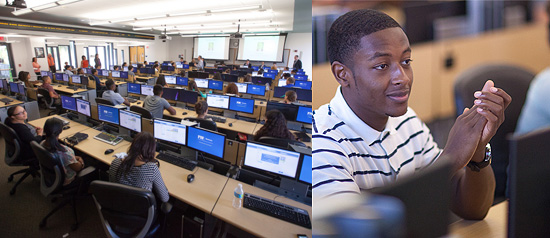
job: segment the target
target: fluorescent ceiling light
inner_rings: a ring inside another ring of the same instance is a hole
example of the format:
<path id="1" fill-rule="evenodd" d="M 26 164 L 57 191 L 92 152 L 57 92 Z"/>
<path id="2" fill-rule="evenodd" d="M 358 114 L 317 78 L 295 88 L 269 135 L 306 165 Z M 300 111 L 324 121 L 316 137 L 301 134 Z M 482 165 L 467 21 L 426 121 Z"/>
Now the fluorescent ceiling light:
<path id="1" fill-rule="evenodd" d="M 11 13 L 16 16 L 17 16 L 25 14 L 32 12 L 32 9 L 28 8 L 27 9 L 23 9 L 14 11 Z"/>
<path id="2" fill-rule="evenodd" d="M 108 21 L 111 23 L 116 23 L 123 22 L 132 21 L 136 19 L 134 18 L 130 18 L 128 19 L 124 19 L 114 20 Z"/>
<path id="3" fill-rule="evenodd" d="M 61 0 L 56 2 L 59 3 L 57 4 L 63 5 L 72 3 L 82 1 L 84 0 Z"/>
<path id="4" fill-rule="evenodd" d="M 254 33 L 252 34 L 243 34 L 243 36 L 265 36 L 276 35 L 280 35 L 280 33 Z"/>
<path id="5" fill-rule="evenodd" d="M 91 22 L 88 24 L 92 26 L 99 25 L 103 25 L 111 23 L 108 21 L 99 21 L 97 22 Z"/>
<path id="6" fill-rule="evenodd" d="M 260 5 L 256 5 L 254 6 L 247 6 L 231 8 L 221 9 L 216 9 L 210 10 L 211 13 L 222 12 L 240 11 L 245 10 L 252 10 L 256 9 L 259 10 L 263 7 Z"/>
<path id="7" fill-rule="evenodd" d="M 196 37 L 200 35 L 179 35 L 184 38 L 189 37 Z"/>
<path id="8" fill-rule="evenodd" d="M 16 16 L 17 16 L 33 12 L 34 11 L 39 11 L 47 9 L 69 4 L 81 1 L 84 1 L 82 0 L 59 0 L 59 1 L 47 3 L 42 5 L 35 6 L 30 8 L 24 9 L 17 11 L 13 11 L 12 14 Z"/>
<path id="9" fill-rule="evenodd" d="M 34 11 L 38 11 L 47 9 L 59 6 L 58 3 L 54 2 L 52 3 L 50 3 L 34 7 L 30 8 Z"/>
<path id="10" fill-rule="evenodd" d="M 147 17 L 139 17 L 135 19 L 137 20 L 146 20 L 160 18 L 168 17 L 168 14 L 164 15 L 151 16 Z"/>
<path id="11" fill-rule="evenodd" d="M 134 28 L 133 30 L 137 31 L 144 30 L 149 30 L 153 28 L 150 27 L 146 27 L 142 28 Z"/>
<path id="12" fill-rule="evenodd" d="M 190 15 L 204 14 L 207 12 L 205 11 L 196 11 L 194 12 L 188 12 L 182 13 L 168 14 L 168 16 L 173 17 L 185 16 Z"/>

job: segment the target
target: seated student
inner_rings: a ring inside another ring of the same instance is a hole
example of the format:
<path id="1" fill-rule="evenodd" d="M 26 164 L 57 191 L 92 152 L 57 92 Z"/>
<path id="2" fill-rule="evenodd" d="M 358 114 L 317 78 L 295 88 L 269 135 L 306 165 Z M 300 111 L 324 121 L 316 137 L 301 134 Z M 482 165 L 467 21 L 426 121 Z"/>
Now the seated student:
<path id="1" fill-rule="evenodd" d="M 122 97 L 119 93 L 113 92 L 116 88 L 116 84 L 115 83 L 112 79 L 108 79 L 105 84 L 107 89 L 107 90 L 103 92 L 102 97 L 102 98 L 110 101 L 115 105 L 119 105 L 123 103 L 124 105 L 129 106 L 130 106 L 130 102 L 126 99 Z"/>
<path id="2" fill-rule="evenodd" d="M 262 76 L 264 72 L 264 68 L 262 67 L 260 68 L 259 69 L 257 73 L 258 75 Z"/>
<path id="3" fill-rule="evenodd" d="M 296 75 L 297 71 L 298 70 L 294 69 L 291 71 L 291 75 Z"/>
<path id="4" fill-rule="evenodd" d="M 259 69 L 262 69 L 262 71 L 265 66 L 265 63 L 263 62 L 261 62 L 261 66 L 260 64 Z"/>
<path id="5" fill-rule="evenodd" d="M 227 69 L 223 72 L 226 74 L 230 74 L 231 73 L 231 69 L 227 68 L 229 69 Z"/>
<path id="6" fill-rule="evenodd" d="M 196 113 L 197 113 L 197 117 L 195 118 L 206 119 L 208 118 L 206 118 L 208 111 L 208 104 L 206 101 L 202 100 L 203 101 L 199 101 L 196 103 L 194 108 Z M 211 119 L 207 119 L 209 120 L 211 120 Z"/>
<path id="7" fill-rule="evenodd" d="M 282 79 L 286 79 L 285 80 L 291 77 L 291 74 L 289 73 L 283 73 L 282 75 Z"/>
<path id="8" fill-rule="evenodd" d="M 292 77 L 288 77 L 286 81 L 286 85 L 283 87 L 293 87 L 295 82 L 295 79 Z"/>
<path id="9" fill-rule="evenodd" d="M 40 83 L 37 81 L 30 81 L 31 76 L 29 72 L 24 71 L 20 71 L 18 76 L 18 80 L 24 82 L 25 86 L 28 88 L 33 88 L 35 84 Z"/>
<path id="10" fill-rule="evenodd" d="M 271 70 L 278 70 L 278 68 L 275 62 L 274 62 L 272 66 L 271 65 Z"/>
<path id="11" fill-rule="evenodd" d="M 96 88 L 100 88 L 105 87 L 105 83 L 102 83 L 99 78 L 98 75 L 98 71 L 96 69 L 92 69 L 92 77 L 95 79 L 96 83 Z"/>
<path id="12" fill-rule="evenodd" d="M 206 98 L 206 94 L 203 93 L 198 87 L 195 81 L 190 79 L 188 82 L 188 90 L 193 91 L 197 91 L 200 95 L 202 98 Z"/>
<path id="13" fill-rule="evenodd" d="M 126 67 L 127 65 L 128 67 L 127 62 L 124 62 L 122 65 L 122 68 Z"/>
<path id="14" fill-rule="evenodd" d="M 153 67 L 155 74 L 155 75 L 159 75 L 160 71 L 159 70 L 159 65 L 158 64 L 154 64 Z"/>
<path id="15" fill-rule="evenodd" d="M 258 141 L 262 136 L 268 136 L 285 139 L 295 140 L 295 136 L 288 130 L 286 120 L 283 114 L 278 110 L 270 110 L 265 114 L 266 119 L 265 124 L 258 130 L 254 136 L 254 141 Z"/>
<path id="16" fill-rule="evenodd" d="M 69 75 L 73 75 L 72 68 L 70 65 L 65 65 L 64 69 L 65 69 L 64 73 Z"/>
<path id="17" fill-rule="evenodd" d="M 135 76 L 135 73 L 133 71 L 133 66 L 131 65 L 129 66 L 128 67 L 128 75 L 131 76 Z"/>
<path id="18" fill-rule="evenodd" d="M 120 70 L 119 69 L 119 66 L 113 66 L 113 70 L 116 71 Z"/>
<path id="19" fill-rule="evenodd" d="M 146 61 L 144 61 L 143 65 L 146 66 L 148 65 L 148 62 Z"/>
<path id="20" fill-rule="evenodd" d="M 246 83 L 251 83 L 252 82 L 251 75 L 248 74 L 244 76 L 243 82 Z"/>
<path id="21" fill-rule="evenodd" d="M 213 77 L 212 79 L 222 81 L 221 73 L 220 72 L 216 72 Z"/>
<path id="22" fill-rule="evenodd" d="M 297 97 L 297 93 L 296 92 L 292 90 L 289 90 L 285 92 L 285 94 L 283 102 L 286 104 L 290 104 L 296 101 Z"/>
<path id="23" fill-rule="evenodd" d="M 156 84 L 160 85 L 164 87 L 168 87 L 168 84 L 166 83 L 165 76 L 163 75 L 159 75 L 155 84 Z"/>
<path id="24" fill-rule="evenodd" d="M 84 75 L 85 74 L 83 69 L 82 68 L 78 68 L 77 71 L 77 75 Z"/>
<path id="25" fill-rule="evenodd" d="M 183 60 L 182 64 L 185 64 L 183 65 L 187 64 L 187 61 L 186 60 Z"/>
<path id="26" fill-rule="evenodd" d="M 163 98 L 161 97 L 163 93 L 163 88 L 160 84 L 156 84 L 153 89 L 153 91 L 154 95 L 148 95 L 144 101 L 143 106 L 146 110 L 150 111 L 153 117 L 156 118 L 162 118 L 164 109 L 168 110 L 171 115 L 175 115 L 176 113 L 175 109 Z"/>
<path id="27" fill-rule="evenodd" d="M 42 77 L 43 83 L 41 86 L 41 88 L 43 88 L 49 91 L 50 95 L 51 98 L 55 99 L 57 104 L 59 104 L 59 101 L 60 97 L 51 85 L 51 78 L 48 76 L 44 76 Z"/>
<path id="28" fill-rule="evenodd" d="M 123 158 L 115 158 L 112 163 L 109 169 L 109 181 L 119 183 L 152 191 L 159 200 L 163 202 L 168 202 L 169 198 L 169 194 L 161 175 L 159 168 L 158 162 L 155 158 L 156 142 L 152 134 L 144 131 L 136 135 L 127 151 L 127 155 Z"/>
<path id="29" fill-rule="evenodd" d="M 224 91 L 224 95 L 232 95 L 239 96 L 238 88 L 236 84 L 232 82 L 225 87 Z"/>
<path id="30" fill-rule="evenodd" d="M 35 156 L 29 143 L 33 141 L 39 142 L 44 139 L 43 134 L 43 129 L 39 127 L 34 127 L 26 123 L 27 117 L 27 113 L 25 109 L 21 106 L 17 105 L 18 106 L 11 106 L 7 111 L 8 118 L 7 116 L 4 123 L 8 126 L 14 130 L 19 137 L 22 143 L 21 146 L 20 158 L 26 159 L 35 158 Z M 38 166 L 38 163 L 35 164 Z"/>
<path id="31" fill-rule="evenodd" d="M 290 70 L 288 66 L 287 65 L 284 69 L 284 71 L 289 71 Z"/>

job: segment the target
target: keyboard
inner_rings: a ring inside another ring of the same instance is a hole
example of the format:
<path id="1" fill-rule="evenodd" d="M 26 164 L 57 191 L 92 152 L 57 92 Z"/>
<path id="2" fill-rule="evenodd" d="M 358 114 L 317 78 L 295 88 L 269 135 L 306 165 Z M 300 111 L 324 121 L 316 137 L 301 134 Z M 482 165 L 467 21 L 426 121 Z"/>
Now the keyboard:
<path id="1" fill-rule="evenodd" d="M 188 170 L 193 171 L 197 165 L 198 162 L 194 160 L 190 160 L 183 157 L 179 155 L 174 154 L 170 152 L 166 152 L 162 151 L 155 157 L 158 159 L 177 166 Z"/>
<path id="2" fill-rule="evenodd" d="M 215 122 L 221 123 L 225 123 L 226 121 L 226 119 L 227 118 L 214 116 L 208 115 L 204 118 L 209 119 L 210 119 L 214 121 Z"/>
<path id="3" fill-rule="evenodd" d="M 78 86 L 69 86 L 66 88 L 71 89 L 73 89 L 75 91 L 81 88 Z"/>
<path id="4" fill-rule="evenodd" d="M 299 139 L 304 142 L 310 142 L 311 140 L 311 139 L 308 135 L 308 134 L 302 131 L 298 131 L 300 132 L 295 132 L 294 135 Z"/>
<path id="5" fill-rule="evenodd" d="M 13 102 L 13 100 L 8 98 L 1 98 L 0 101 L 6 103 L 4 104 L 9 104 L 9 103 Z"/>
<path id="6" fill-rule="evenodd" d="M 127 99 L 130 103 L 134 103 L 138 101 L 137 99 L 131 98 L 127 98 Z"/>
<path id="7" fill-rule="evenodd" d="M 106 132 L 102 132 L 97 135 L 93 138 L 106 143 L 108 144 L 115 145 L 116 145 L 122 141 L 124 139 L 121 137 L 110 134 Z"/>
<path id="8" fill-rule="evenodd" d="M 243 205 L 244 207 L 278 219 L 286 221 L 306 228 L 311 229 L 311 221 L 308 212 L 305 210 L 291 206 L 251 194 L 245 193 L 243 200 Z"/>
<path id="9" fill-rule="evenodd" d="M 56 118 L 62 121 L 64 126 L 68 125 L 69 124 L 71 123 L 69 121 L 64 119 L 65 118 L 58 117 Z"/>

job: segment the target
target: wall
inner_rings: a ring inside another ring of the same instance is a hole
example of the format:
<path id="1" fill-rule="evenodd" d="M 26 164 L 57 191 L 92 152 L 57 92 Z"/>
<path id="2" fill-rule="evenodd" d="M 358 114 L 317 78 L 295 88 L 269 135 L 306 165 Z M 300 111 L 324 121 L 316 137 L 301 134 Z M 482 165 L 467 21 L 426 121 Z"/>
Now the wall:
<path id="1" fill-rule="evenodd" d="M 286 66 L 291 67 L 294 61 L 294 55 L 299 55 L 302 62 L 302 67 L 306 73 L 308 75 L 312 76 L 312 37 L 311 33 L 289 33 L 286 40 L 285 49 L 290 49 L 290 57 Z"/>

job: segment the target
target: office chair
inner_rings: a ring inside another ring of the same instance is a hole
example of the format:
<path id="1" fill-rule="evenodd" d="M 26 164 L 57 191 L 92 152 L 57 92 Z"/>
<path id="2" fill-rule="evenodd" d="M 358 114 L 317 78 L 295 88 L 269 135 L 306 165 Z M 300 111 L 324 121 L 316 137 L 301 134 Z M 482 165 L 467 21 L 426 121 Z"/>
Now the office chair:
<path id="1" fill-rule="evenodd" d="M 114 106 L 114 104 L 109 100 L 103 98 L 97 97 L 95 98 L 96 104 L 100 104 Z"/>
<path id="2" fill-rule="evenodd" d="M 141 114 L 142 117 L 148 119 L 153 119 L 151 112 L 142 107 L 134 105 L 133 104 L 130 108 L 130 111 L 136 112 L 140 114 Z"/>
<path id="3" fill-rule="evenodd" d="M 176 122 L 179 123 L 180 123 L 182 119 L 174 116 L 163 114 L 163 119 Z"/>
<path id="4" fill-rule="evenodd" d="M 117 183 L 96 180 L 91 183 L 90 189 L 100 216 L 103 227 L 108 237 L 151 237 L 159 230 L 160 224 L 158 217 L 158 207 L 153 192 L 144 189 Z M 171 208 L 170 205 L 166 206 L 165 202 L 160 210 L 165 214 L 169 212 Z"/>
<path id="5" fill-rule="evenodd" d="M 8 182 L 12 182 L 15 174 L 25 173 L 16 183 L 10 191 L 10 195 L 15 194 L 17 186 L 26 178 L 30 175 L 33 175 L 33 177 L 37 174 L 38 168 L 38 163 L 35 157 L 31 158 L 20 158 L 21 152 L 21 147 L 22 143 L 18 136 L 14 130 L 8 126 L 0 122 L 0 134 L 3 139 L 4 137 L 5 145 L 5 163 L 9 166 L 26 166 L 27 168 L 18 171 L 11 174 L 8 178 Z"/>
<path id="6" fill-rule="evenodd" d="M 294 140 L 288 139 L 279 138 L 268 136 L 263 136 L 259 138 L 258 142 L 272 145 L 277 147 L 286 149 L 290 147 L 289 146 L 290 144 L 295 145 L 306 147 L 306 145 L 302 142 Z"/>
<path id="7" fill-rule="evenodd" d="M 506 139 L 508 134 L 515 131 L 516 125 L 523 106 L 530 83 L 535 76 L 532 72 L 516 66 L 503 64 L 488 64 L 469 69 L 458 76 L 454 85 L 454 92 L 457 116 L 461 114 L 465 107 L 471 108 L 475 99 L 473 93 L 480 90 L 488 79 L 492 79 L 495 83 L 495 87 L 504 89 L 513 99 L 511 103 L 505 111 L 505 120 L 491 140 L 492 154 L 492 167 L 494 171 L 496 181 L 495 198 L 504 196 L 506 188 L 507 172 L 506 168 L 508 164 L 509 156 L 509 143 Z"/>
<path id="8" fill-rule="evenodd" d="M 42 96 L 42 98 L 41 96 L 43 103 L 44 101 L 45 109 L 53 109 L 56 111 L 50 111 L 48 114 L 48 116 L 54 114 L 52 113 L 56 113 L 57 109 L 54 105 L 55 101 L 55 99 L 54 99 L 50 96 L 49 91 L 43 88 L 37 88 L 37 90 L 38 94 Z M 38 95 L 37 96 L 38 98 Z"/>
<path id="9" fill-rule="evenodd" d="M 31 146 L 39 161 L 41 174 L 41 184 L 40 189 L 42 194 L 46 197 L 51 197 L 55 198 L 60 197 L 64 199 L 42 219 L 39 225 L 40 228 L 45 227 L 48 218 L 60 209 L 70 203 L 73 208 L 74 223 L 70 228 L 75 231 L 78 227 L 78 223 L 76 209 L 76 200 L 79 190 L 83 190 L 82 188 L 84 181 L 82 178 L 94 172 L 96 168 L 90 166 L 80 171 L 75 178 L 76 181 L 64 187 L 63 184 L 66 176 L 62 163 L 56 154 L 51 153 L 36 142 L 32 140 Z"/>
<path id="10" fill-rule="evenodd" d="M 196 118 L 194 117 L 187 117 L 183 119 L 194 122 L 197 122 L 199 127 L 202 128 L 209 130 L 216 131 L 217 133 L 217 126 L 215 122 L 207 119 Z"/>

